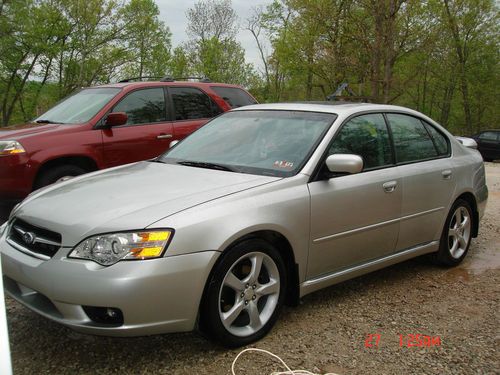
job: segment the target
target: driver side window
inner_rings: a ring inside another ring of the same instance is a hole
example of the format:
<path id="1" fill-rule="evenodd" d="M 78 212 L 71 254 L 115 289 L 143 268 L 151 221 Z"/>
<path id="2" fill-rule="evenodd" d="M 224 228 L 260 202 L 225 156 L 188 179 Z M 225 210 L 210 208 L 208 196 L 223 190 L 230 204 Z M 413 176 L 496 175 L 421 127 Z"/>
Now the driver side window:
<path id="1" fill-rule="evenodd" d="M 346 154 L 355 154 L 363 157 L 364 166 L 363 170 L 374 169 L 392 164 L 392 152 L 386 123 L 382 114 L 367 114 L 353 118 L 343 125 L 340 131 L 336 136 L 329 150 L 329 155 L 341 153 Z"/>
<path id="2" fill-rule="evenodd" d="M 164 92 L 163 88 L 158 88 L 140 89 L 129 94 L 114 107 L 113 112 L 125 112 L 128 117 L 127 125 L 149 124 L 167 121 L 166 120 L 166 110 Z"/>

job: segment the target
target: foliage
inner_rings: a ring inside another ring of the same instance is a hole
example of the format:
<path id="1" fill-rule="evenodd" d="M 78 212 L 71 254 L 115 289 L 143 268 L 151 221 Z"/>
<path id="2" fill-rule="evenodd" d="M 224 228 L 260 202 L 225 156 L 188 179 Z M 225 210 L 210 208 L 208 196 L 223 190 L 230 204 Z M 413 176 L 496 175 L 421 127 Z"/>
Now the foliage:
<path id="1" fill-rule="evenodd" d="M 235 39 L 238 28 L 236 15 L 229 0 L 199 0 L 187 13 L 188 22 L 187 29 L 190 40 L 182 46 L 188 58 L 180 62 L 186 61 L 185 71 L 195 76 L 206 77 L 214 81 L 238 84 L 247 86 L 254 77 L 253 67 L 245 61 L 245 52 L 241 45 Z M 172 63 L 172 69 L 179 69 L 176 65 Z"/>
<path id="2" fill-rule="evenodd" d="M 471 134 L 485 128 L 498 127 L 498 112 L 496 102 L 499 92 L 499 58 L 498 8 L 492 0 L 430 0 L 426 1 L 408 0 L 275 0 L 272 4 L 253 15 L 249 20 L 259 19 L 258 30 L 265 33 L 272 47 L 271 55 L 261 54 L 266 71 L 263 75 L 259 100 L 323 100 L 344 81 L 359 95 L 355 100 L 362 99 L 369 101 L 404 105 L 426 113 L 457 133 Z M 263 42 L 254 35 L 258 47 Z"/>
<path id="3" fill-rule="evenodd" d="M 497 128 L 499 119 L 497 100 L 499 96 L 499 7 L 494 0 L 273 0 L 267 7 L 255 8 L 241 24 L 229 0 L 200 0 L 186 12 L 188 41 L 172 49 L 170 29 L 160 19 L 158 6 L 151 0 L 0 0 L 0 126 L 29 120 L 79 87 L 111 82 L 127 77 L 170 75 L 174 77 L 202 76 L 217 81 L 245 85 L 261 101 L 323 100 L 345 81 L 358 96 L 353 99 L 403 105 L 423 112 L 456 133 L 470 134 L 486 128 Z M 246 32 L 253 37 L 262 62 L 257 68 L 246 62 L 244 50 L 237 40 L 238 32 Z"/>
<path id="4" fill-rule="evenodd" d="M 135 75 L 163 75 L 168 69 L 166 65 L 170 57 L 170 31 L 158 18 L 160 12 L 152 0 L 131 0 L 126 3 L 110 0 L 3 0 L 0 6 L 0 101 L 1 125 L 29 120 L 55 102 L 81 87 L 110 82 L 124 76 Z M 47 86 L 57 86 L 57 90 L 43 90 Z M 50 93 L 50 99 L 40 96 Z"/>

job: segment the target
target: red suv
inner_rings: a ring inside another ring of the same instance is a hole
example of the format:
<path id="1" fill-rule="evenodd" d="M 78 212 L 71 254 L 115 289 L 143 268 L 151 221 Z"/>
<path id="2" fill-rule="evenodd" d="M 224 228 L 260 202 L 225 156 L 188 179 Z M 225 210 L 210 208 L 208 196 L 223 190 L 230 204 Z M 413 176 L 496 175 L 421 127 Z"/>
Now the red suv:
<path id="1" fill-rule="evenodd" d="M 136 82 L 129 81 L 83 89 L 59 103 L 30 124 L 6 128 L 0 132 L 0 202 L 8 200 L 20 200 L 33 190 L 66 178 L 101 169 L 152 158 L 167 150 L 171 141 L 180 140 L 203 125 L 211 118 L 232 108 L 256 103 L 255 99 L 239 86 L 215 83 L 204 80 L 198 82 L 180 81 L 167 78 L 160 81 Z"/>

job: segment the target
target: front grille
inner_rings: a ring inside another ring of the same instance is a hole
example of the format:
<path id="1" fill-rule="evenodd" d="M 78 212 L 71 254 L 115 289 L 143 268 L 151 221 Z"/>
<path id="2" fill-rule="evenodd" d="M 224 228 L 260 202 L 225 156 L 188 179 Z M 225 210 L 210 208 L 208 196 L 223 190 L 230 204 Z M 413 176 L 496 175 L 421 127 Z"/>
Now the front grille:
<path id="1" fill-rule="evenodd" d="M 32 225 L 20 219 L 15 219 L 11 226 L 7 240 L 12 246 L 21 251 L 27 250 L 35 254 L 32 255 L 40 254 L 42 258 L 46 259 L 54 256 L 61 246 L 62 239 L 60 234 L 43 228 Z"/>

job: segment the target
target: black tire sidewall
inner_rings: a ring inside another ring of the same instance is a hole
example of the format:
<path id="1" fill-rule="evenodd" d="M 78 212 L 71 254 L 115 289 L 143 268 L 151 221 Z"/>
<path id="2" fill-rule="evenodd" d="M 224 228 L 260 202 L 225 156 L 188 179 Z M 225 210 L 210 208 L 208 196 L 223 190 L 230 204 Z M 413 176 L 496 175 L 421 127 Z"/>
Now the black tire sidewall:
<path id="1" fill-rule="evenodd" d="M 74 165 L 60 165 L 43 172 L 41 176 L 37 180 L 35 188 L 40 188 L 51 184 L 55 182 L 59 179 L 66 176 L 77 176 L 83 174 L 87 172 L 86 170 L 78 166 Z"/>
<path id="2" fill-rule="evenodd" d="M 439 250 L 437 254 L 437 260 L 439 264 L 446 266 L 455 266 L 461 263 L 467 254 L 471 244 L 472 240 L 472 234 L 474 226 L 474 217 L 472 209 L 469 203 L 462 199 L 458 199 L 452 206 L 446 219 L 442 234 L 440 241 L 440 246 Z M 459 207 L 463 207 L 467 209 L 471 222 L 471 234 L 468 241 L 466 248 L 464 252 L 460 258 L 454 258 L 451 254 L 449 250 L 448 240 L 449 226 L 455 212 Z"/>
<path id="3" fill-rule="evenodd" d="M 232 348 L 246 345 L 258 340 L 266 335 L 270 330 L 277 320 L 285 299 L 287 284 L 286 266 L 279 251 L 270 243 L 261 239 L 256 238 L 246 240 L 237 244 L 226 251 L 214 268 L 207 286 L 201 311 L 200 321 L 202 330 L 215 340 L 224 346 Z M 280 293 L 275 310 L 270 318 L 259 331 L 249 336 L 243 337 L 236 336 L 227 331 L 220 319 L 219 312 L 219 293 L 224 277 L 236 261 L 246 254 L 253 252 L 261 252 L 271 257 L 278 269 L 280 276 Z"/>

